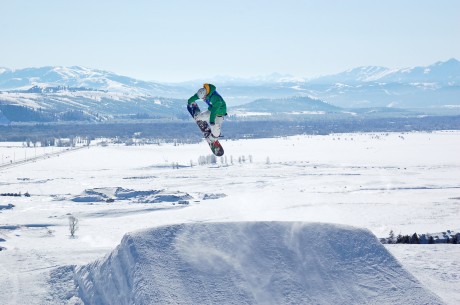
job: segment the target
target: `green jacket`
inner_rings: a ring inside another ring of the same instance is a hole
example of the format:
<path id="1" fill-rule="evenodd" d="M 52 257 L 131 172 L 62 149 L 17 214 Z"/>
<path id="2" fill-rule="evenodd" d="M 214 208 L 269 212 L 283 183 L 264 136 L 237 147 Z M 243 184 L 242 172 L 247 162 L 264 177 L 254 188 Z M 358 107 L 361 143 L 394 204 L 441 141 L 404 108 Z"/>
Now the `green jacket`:
<path id="1" fill-rule="evenodd" d="M 208 110 L 211 112 L 210 117 L 210 124 L 215 123 L 216 116 L 226 116 L 227 112 L 226 104 L 224 100 L 216 91 L 216 87 L 211 84 L 204 84 L 204 88 L 206 88 L 207 92 L 206 100 L 204 101 L 209 105 Z M 195 94 L 189 98 L 188 103 L 189 105 L 193 103 L 200 98 Z"/>

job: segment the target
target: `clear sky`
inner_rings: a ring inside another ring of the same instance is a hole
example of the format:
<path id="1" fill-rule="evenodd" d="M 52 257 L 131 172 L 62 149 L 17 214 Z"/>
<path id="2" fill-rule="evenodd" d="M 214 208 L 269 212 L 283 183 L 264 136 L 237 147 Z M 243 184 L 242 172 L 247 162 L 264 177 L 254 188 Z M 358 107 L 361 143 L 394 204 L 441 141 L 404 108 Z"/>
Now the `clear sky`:
<path id="1" fill-rule="evenodd" d="M 54 0 L 0 0 L 0 66 L 14 69 L 44 66 L 82 66 L 101 69 L 145 80 L 171 82 L 225 75 L 246 77 L 270 74 L 274 72 L 303 77 L 311 77 L 335 73 L 358 66 L 375 65 L 396 68 L 427 65 L 452 58 L 460 59 L 460 0 L 387 0 L 383 1 L 361 0 L 225 0 Z"/>

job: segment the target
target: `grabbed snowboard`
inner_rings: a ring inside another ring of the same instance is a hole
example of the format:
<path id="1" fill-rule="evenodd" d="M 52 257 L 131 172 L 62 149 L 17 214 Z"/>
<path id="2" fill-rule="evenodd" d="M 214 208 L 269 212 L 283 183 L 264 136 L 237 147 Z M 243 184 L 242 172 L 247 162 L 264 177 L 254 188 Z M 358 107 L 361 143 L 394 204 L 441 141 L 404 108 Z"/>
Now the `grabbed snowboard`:
<path id="1" fill-rule="evenodd" d="M 216 138 L 216 140 L 212 140 L 210 136 L 211 132 L 210 128 L 207 122 L 202 120 L 197 120 L 197 116 L 200 112 L 199 106 L 195 104 L 193 105 L 187 105 L 187 109 L 195 121 L 202 132 L 210 148 L 214 155 L 218 156 L 222 156 L 224 154 L 224 150 L 220 143 Z"/>

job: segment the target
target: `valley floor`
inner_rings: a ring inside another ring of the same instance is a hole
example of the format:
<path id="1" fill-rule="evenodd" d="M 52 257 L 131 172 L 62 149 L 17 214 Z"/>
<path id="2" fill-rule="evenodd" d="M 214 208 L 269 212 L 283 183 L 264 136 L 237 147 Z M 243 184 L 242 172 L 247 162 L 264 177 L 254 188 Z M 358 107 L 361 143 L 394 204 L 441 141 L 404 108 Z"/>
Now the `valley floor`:
<path id="1" fill-rule="evenodd" d="M 433 233 L 451 230 L 459 232 L 460 206 L 460 131 L 444 131 L 440 132 L 337 134 L 322 136 L 298 136 L 270 139 L 223 141 L 226 155 L 215 164 L 198 165 L 198 160 L 210 154 L 207 144 L 130 146 L 114 145 L 83 148 L 68 154 L 61 154 L 12 167 L 0 168 L 0 193 L 29 193 L 30 197 L 0 196 L 0 213 L 0 286 L 2 290 L 0 304 L 41 304 L 52 301 L 50 286 L 67 292 L 69 278 L 57 283 L 48 282 L 50 272 L 57 266 L 86 264 L 107 254 L 117 246 L 125 233 L 163 225 L 183 223 L 245 221 L 294 221 L 335 223 L 367 228 L 378 237 L 387 237 L 391 229 L 397 234 Z M 456 288 L 460 283 L 460 252 L 457 245 L 386 245 L 387 249 L 423 284 L 449 304 L 460 304 L 460 293 Z M 71 214 L 79 220 L 75 238 L 70 238 L 68 220 Z M 1 161 L 11 148 L 0 145 Z"/>

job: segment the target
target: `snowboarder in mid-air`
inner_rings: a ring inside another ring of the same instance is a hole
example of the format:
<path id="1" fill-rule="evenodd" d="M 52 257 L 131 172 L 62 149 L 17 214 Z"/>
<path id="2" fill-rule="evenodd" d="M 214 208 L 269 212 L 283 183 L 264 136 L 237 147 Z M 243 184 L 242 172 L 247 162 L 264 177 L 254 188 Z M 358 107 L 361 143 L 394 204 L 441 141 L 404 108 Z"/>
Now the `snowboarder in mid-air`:
<path id="1" fill-rule="evenodd" d="M 222 156 L 224 152 L 223 149 L 218 140 L 221 135 L 222 124 L 227 113 L 227 108 L 224 100 L 216 90 L 215 86 L 211 84 L 204 84 L 203 87 L 198 90 L 196 94 L 189 98 L 187 108 L 201 130 L 209 145 L 214 154 L 218 156 Z M 201 112 L 196 102 L 198 99 L 202 99 L 208 106 L 207 111 Z"/>
<path id="2" fill-rule="evenodd" d="M 204 112 L 192 113 L 194 117 L 196 114 L 196 120 L 206 121 L 210 126 L 211 133 L 207 136 L 211 137 L 211 140 L 216 140 L 220 137 L 221 133 L 221 128 L 224 118 L 227 114 L 226 102 L 216 90 L 215 86 L 211 84 L 204 84 L 202 89 L 201 87 L 196 94 L 189 98 L 188 102 L 188 106 L 193 109 L 193 108 L 197 108 L 196 100 L 201 99 L 208 105 L 208 110 Z"/>

